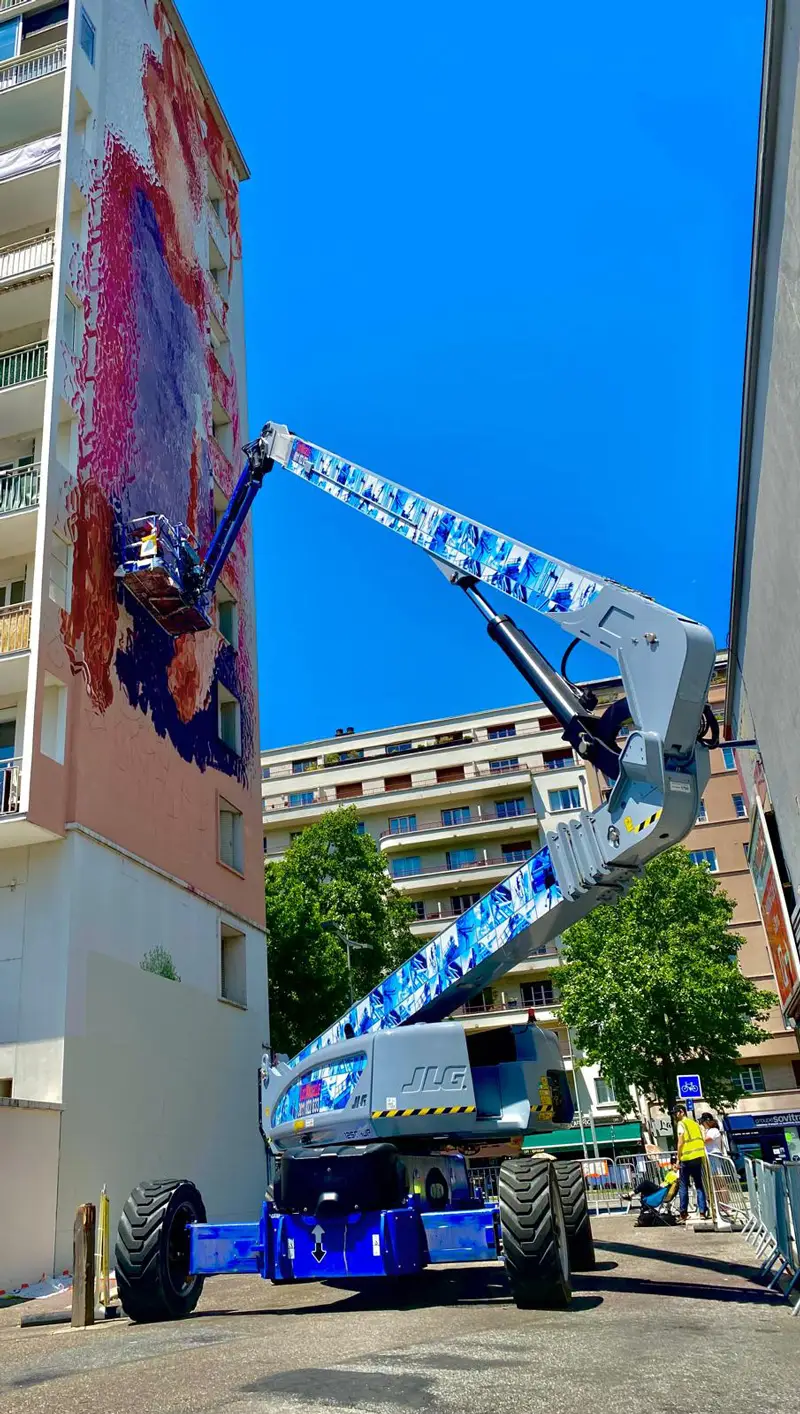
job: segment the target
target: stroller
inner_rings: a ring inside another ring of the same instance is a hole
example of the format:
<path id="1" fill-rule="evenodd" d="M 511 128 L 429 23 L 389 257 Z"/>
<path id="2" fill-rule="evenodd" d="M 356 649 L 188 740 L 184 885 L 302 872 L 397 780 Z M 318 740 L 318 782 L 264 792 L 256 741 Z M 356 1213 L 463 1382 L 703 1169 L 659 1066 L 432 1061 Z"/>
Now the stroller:
<path id="1" fill-rule="evenodd" d="M 671 1206 L 678 1192 L 679 1182 L 678 1172 L 673 1168 L 668 1168 L 664 1174 L 661 1186 L 646 1177 L 633 1190 L 641 1202 L 636 1225 L 642 1227 L 653 1226 L 661 1223 L 665 1225 L 675 1225 L 677 1218 Z"/>

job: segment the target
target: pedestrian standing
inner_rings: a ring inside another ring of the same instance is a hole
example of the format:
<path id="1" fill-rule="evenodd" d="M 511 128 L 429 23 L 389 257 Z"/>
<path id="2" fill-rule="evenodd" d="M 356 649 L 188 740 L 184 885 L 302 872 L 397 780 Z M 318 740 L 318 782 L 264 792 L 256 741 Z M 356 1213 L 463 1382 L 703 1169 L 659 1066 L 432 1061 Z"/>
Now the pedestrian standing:
<path id="1" fill-rule="evenodd" d="M 703 1161 L 706 1150 L 703 1134 L 697 1122 L 687 1114 L 686 1106 L 681 1104 L 676 1106 L 673 1113 L 676 1120 L 678 1137 L 677 1158 L 679 1173 L 679 1222 L 686 1223 L 688 1216 L 689 1182 L 693 1182 L 697 1193 L 698 1209 L 701 1216 L 705 1216 L 707 1206 L 703 1178 Z"/>
<path id="2" fill-rule="evenodd" d="M 700 1123 L 703 1133 L 706 1152 L 709 1159 L 713 1157 L 723 1157 L 725 1152 L 722 1133 L 717 1121 L 710 1112 L 705 1112 L 700 1119 Z"/>

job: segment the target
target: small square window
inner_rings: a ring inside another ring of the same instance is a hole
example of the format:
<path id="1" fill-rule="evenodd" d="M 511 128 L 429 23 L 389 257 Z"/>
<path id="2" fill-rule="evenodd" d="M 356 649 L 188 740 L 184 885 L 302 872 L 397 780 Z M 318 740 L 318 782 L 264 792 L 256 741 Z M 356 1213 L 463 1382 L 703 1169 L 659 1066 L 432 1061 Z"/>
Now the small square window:
<path id="1" fill-rule="evenodd" d="M 416 815 L 404 815 L 389 818 L 389 829 L 391 834 L 399 834 L 411 832 L 415 832 L 417 828 L 417 819 Z"/>
<path id="2" fill-rule="evenodd" d="M 710 872 L 717 872 L 718 868 L 716 850 L 712 848 L 700 850 L 690 851 L 690 857 L 693 863 L 700 865 L 704 864 L 708 866 Z"/>
<path id="3" fill-rule="evenodd" d="M 311 790 L 306 791 L 293 792 L 289 793 L 288 800 L 290 808 L 300 807 L 313 804 L 315 799 L 315 793 Z"/>
<path id="4" fill-rule="evenodd" d="M 411 905 L 417 920 L 425 920 L 425 905 L 424 900 L 411 900 Z"/>
<path id="5" fill-rule="evenodd" d="M 244 874 L 244 836 L 242 812 L 221 797 L 219 803 L 219 836 L 218 845 L 220 862 L 240 874 Z"/>
<path id="6" fill-rule="evenodd" d="M 708 818 L 706 806 L 704 800 L 701 799 L 698 812 L 696 824 L 706 823 Z"/>
<path id="7" fill-rule="evenodd" d="M 95 45 L 96 33 L 94 24 L 83 7 L 81 7 L 79 32 L 80 38 L 80 46 L 90 63 L 94 66 L 95 60 Z"/>
<path id="8" fill-rule="evenodd" d="M 366 834 L 366 825 L 364 821 L 356 821 L 356 835 L 362 836 Z"/>
<path id="9" fill-rule="evenodd" d="M 735 814 L 737 818 L 746 818 L 747 814 L 747 808 L 742 794 L 734 794 L 732 797 L 732 803 L 734 808 Z"/>
<path id="10" fill-rule="evenodd" d="M 261 769 L 261 779 L 266 780 L 270 778 L 270 766 L 262 764 Z"/>
<path id="11" fill-rule="evenodd" d="M 550 790 L 548 794 L 549 808 L 552 813 L 580 808 L 581 802 L 580 793 L 578 787 L 568 787 L 556 790 Z"/>
<path id="12" fill-rule="evenodd" d="M 246 935 L 223 922 L 220 926 L 220 998 L 244 1008 L 247 1004 L 246 981 Z"/>
<path id="13" fill-rule="evenodd" d="M 731 747 L 722 747 L 722 754 L 725 770 L 733 770 L 736 768 L 735 755 L 734 749 Z"/>

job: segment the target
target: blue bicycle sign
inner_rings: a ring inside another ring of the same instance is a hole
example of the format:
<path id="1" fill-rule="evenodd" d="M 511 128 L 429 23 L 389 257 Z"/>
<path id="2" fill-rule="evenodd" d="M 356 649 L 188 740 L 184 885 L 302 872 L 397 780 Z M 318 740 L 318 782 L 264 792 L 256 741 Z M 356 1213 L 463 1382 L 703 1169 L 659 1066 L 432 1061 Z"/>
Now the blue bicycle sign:
<path id="1" fill-rule="evenodd" d="M 678 1095 L 679 1099 L 692 1100 L 703 1099 L 701 1081 L 699 1076 L 695 1074 L 677 1075 Z"/>

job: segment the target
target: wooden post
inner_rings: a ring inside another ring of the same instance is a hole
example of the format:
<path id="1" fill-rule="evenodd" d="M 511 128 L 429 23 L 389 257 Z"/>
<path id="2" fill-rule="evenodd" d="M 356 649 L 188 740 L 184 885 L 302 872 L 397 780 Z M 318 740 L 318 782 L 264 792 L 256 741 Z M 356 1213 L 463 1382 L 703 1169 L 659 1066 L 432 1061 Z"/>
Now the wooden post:
<path id="1" fill-rule="evenodd" d="M 71 1326 L 82 1327 L 94 1324 L 96 1207 L 93 1203 L 80 1205 L 76 1213 L 73 1234 L 73 1284 Z"/>

